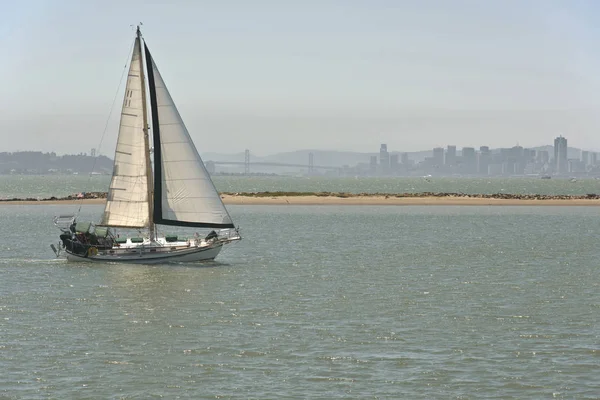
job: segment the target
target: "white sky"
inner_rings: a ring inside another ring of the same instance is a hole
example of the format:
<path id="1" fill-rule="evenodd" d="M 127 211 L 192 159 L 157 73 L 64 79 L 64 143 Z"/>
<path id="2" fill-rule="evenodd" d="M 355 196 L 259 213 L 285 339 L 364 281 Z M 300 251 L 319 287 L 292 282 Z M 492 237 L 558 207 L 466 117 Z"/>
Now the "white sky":
<path id="1" fill-rule="evenodd" d="M 445 0 L 311 0 L 129 1 L 37 0 L 14 2 L 0 0 L 0 86 L 0 132 L 3 151 L 38 150 L 65 153 L 87 152 L 98 145 L 135 34 L 130 26 L 140 21 L 148 46 L 200 152 L 238 152 L 249 148 L 255 155 L 309 148 L 376 152 L 382 142 L 392 151 L 415 151 L 444 145 L 508 147 L 551 144 L 554 137 L 562 133 L 572 146 L 600 150 L 600 73 L 598 20 L 600 1 L 515 0 L 491 1 Z M 113 156 L 119 111 L 115 109 L 100 153 Z"/>

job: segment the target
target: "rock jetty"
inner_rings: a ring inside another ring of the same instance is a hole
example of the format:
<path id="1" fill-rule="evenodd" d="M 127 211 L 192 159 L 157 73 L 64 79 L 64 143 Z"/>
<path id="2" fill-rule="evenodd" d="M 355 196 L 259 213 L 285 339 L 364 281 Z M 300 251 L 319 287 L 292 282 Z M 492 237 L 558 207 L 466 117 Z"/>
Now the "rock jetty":
<path id="1" fill-rule="evenodd" d="M 53 196 L 48 198 L 12 198 L 0 199 L 1 202 L 22 201 L 32 202 L 37 201 L 41 202 L 48 201 L 71 201 L 85 199 L 103 199 L 107 197 L 107 192 L 83 192 L 81 193 L 69 195 L 65 197 L 57 197 Z"/>
<path id="2" fill-rule="evenodd" d="M 220 194 L 233 197 L 271 198 L 282 197 L 313 196 L 318 197 L 353 198 L 370 198 L 374 197 L 385 198 L 455 198 L 488 199 L 521 200 L 596 200 L 600 199 L 600 194 L 570 195 L 517 194 L 498 193 L 488 194 L 475 194 L 446 192 L 442 193 L 430 192 L 406 193 L 358 193 L 336 192 L 285 192 L 278 191 L 274 192 L 224 192 Z M 33 198 L 12 198 L 0 199 L 0 202 L 22 201 L 33 202 L 56 201 L 72 201 L 84 199 L 104 199 L 108 196 L 106 192 L 86 192 L 84 193 L 73 194 L 65 197 Z"/>
<path id="3" fill-rule="evenodd" d="M 527 200 L 581 200 L 586 199 L 595 200 L 600 199 L 600 194 L 570 195 L 553 195 L 531 194 L 510 194 L 504 193 L 482 194 L 473 194 L 445 192 L 441 193 L 431 192 L 401 193 L 358 193 L 336 192 L 242 192 L 238 193 L 224 192 L 223 195 L 238 197 L 287 197 L 306 196 L 329 197 L 347 198 L 358 197 L 412 198 L 448 197 L 459 198 L 488 199 Z"/>

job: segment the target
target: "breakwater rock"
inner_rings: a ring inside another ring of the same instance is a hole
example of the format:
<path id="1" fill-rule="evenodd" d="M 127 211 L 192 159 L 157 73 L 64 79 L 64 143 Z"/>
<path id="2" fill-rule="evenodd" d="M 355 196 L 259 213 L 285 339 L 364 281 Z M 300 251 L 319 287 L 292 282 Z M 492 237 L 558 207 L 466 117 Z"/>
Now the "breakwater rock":
<path id="1" fill-rule="evenodd" d="M 48 198 L 31 198 L 33 197 L 25 198 L 12 198 L 0 199 L 0 201 L 6 202 L 15 201 L 29 201 L 27 202 L 37 201 L 41 202 L 46 201 L 69 201 L 85 199 L 103 199 L 107 197 L 107 192 L 83 192 L 79 193 L 70 195 L 63 197 L 57 197 L 53 196 Z"/>
<path id="2" fill-rule="evenodd" d="M 370 197 L 399 198 L 429 198 L 434 197 L 441 198 L 445 197 L 454 198 L 491 199 L 522 200 L 596 200 L 600 199 L 600 194 L 570 195 L 515 194 L 500 193 L 488 194 L 475 194 L 444 192 L 440 193 L 436 192 L 400 193 L 358 193 L 336 192 L 281 192 L 224 192 L 220 195 L 235 197 L 249 197 L 262 198 L 312 196 L 321 197 L 353 198 Z M 106 192 L 84 192 L 63 197 L 35 198 L 12 198 L 0 199 L 0 202 L 23 201 L 33 202 L 56 201 L 71 201 L 85 199 L 104 199 L 108 196 Z"/>
<path id="3" fill-rule="evenodd" d="M 588 199 L 592 200 L 596 199 L 600 199 L 600 194 L 570 195 L 553 195 L 531 194 L 509 194 L 505 193 L 483 194 L 473 194 L 445 192 L 441 193 L 431 192 L 403 193 L 357 193 L 335 192 L 245 192 L 233 193 L 227 192 L 221 194 L 229 196 L 252 197 L 289 197 L 304 196 L 333 197 L 344 198 L 359 197 L 412 198 L 445 197 L 483 199 L 499 199 L 522 200 L 555 200 Z"/>

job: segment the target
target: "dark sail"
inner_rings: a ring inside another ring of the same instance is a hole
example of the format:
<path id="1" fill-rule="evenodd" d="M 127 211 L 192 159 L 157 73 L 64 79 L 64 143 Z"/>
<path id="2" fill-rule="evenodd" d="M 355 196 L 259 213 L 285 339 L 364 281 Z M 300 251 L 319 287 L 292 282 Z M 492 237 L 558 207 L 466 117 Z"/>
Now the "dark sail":
<path id="1" fill-rule="evenodd" d="M 154 223 L 166 225 L 213 228 L 234 228 L 233 223 L 220 197 L 180 116 L 146 45 L 145 54 L 149 88 L 154 149 L 154 188 L 153 215 Z"/>

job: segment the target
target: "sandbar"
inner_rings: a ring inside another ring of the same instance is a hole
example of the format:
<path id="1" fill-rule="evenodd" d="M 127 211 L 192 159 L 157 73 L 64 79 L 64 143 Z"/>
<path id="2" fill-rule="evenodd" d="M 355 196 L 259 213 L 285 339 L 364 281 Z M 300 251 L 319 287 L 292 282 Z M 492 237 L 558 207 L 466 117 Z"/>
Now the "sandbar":
<path id="1" fill-rule="evenodd" d="M 600 206 L 600 199 L 510 199 L 463 197 L 454 197 L 450 196 L 442 197 L 433 196 L 421 197 L 370 196 L 345 197 L 327 196 L 285 196 L 263 197 L 222 195 L 224 204 L 248 205 L 362 205 L 429 206 L 433 205 L 440 206 L 452 206 L 456 205 L 471 206 L 538 206 L 542 205 L 553 206 Z"/>

